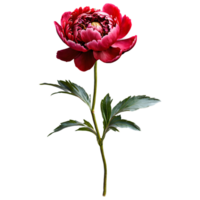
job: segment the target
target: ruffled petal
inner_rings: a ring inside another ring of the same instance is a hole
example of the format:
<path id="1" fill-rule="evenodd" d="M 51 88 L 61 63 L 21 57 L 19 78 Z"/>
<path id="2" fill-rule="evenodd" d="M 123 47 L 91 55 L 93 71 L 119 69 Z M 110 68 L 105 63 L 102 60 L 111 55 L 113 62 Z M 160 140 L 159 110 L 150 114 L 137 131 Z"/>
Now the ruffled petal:
<path id="1" fill-rule="evenodd" d="M 130 18 L 125 15 L 124 15 L 122 19 L 122 22 L 120 28 L 120 32 L 118 38 L 119 39 L 120 39 L 126 36 L 130 30 L 132 25 L 131 20 Z"/>
<path id="2" fill-rule="evenodd" d="M 64 31 L 58 21 L 54 20 L 53 23 L 54 21 L 54 26 L 58 35 L 60 38 L 65 44 L 67 46 L 66 40 L 67 41 L 64 35 Z"/>
<path id="3" fill-rule="evenodd" d="M 59 23 L 59 21 L 58 23 L 55 19 L 54 22 L 54 23 L 56 31 L 61 40 L 64 42 L 65 46 L 69 47 L 77 51 L 87 52 L 88 50 L 81 45 L 82 44 L 76 43 L 75 42 L 71 40 L 67 40 L 65 36 L 64 38 L 64 34 L 62 28 Z"/>
<path id="4" fill-rule="evenodd" d="M 55 20 L 53 20 L 54 26 L 56 30 L 56 31 L 60 38 L 64 36 L 63 34 L 63 30 L 59 22 Z"/>
<path id="5" fill-rule="evenodd" d="M 71 40 L 67 40 L 67 45 L 73 49 L 77 51 L 85 52 L 89 51 L 87 49 L 80 44 L 79 43 L 75 43 L 75 42 Z"/>
<path id="6" fill-rule="evenodd" d="M 88 42 L 92 41 L 93 40 L 101 40 L 101 38 L 102 38 L 100 33 L 92 28 L 87 28 L 86 30 L 82 30 L 80 33 L 81 37 L 82 40 L 87 43 Z"/>
<path id="7" fill-rule="evenodd" d="M 66 12 L 62 15 L 61 20 L 61 25 L 64 30 L 66 24 L 67 23 L 69 18 L 70 18 L 71 12 Z"/>
<path id="8" fill-rule="evenodd" d="M 64 49 L 57 52 L 57 56 L 56 57 L 61 60 L 64 61 L 66 61 L 67 62 L 72 60 L 78 56 L 81 52 L 74 50 L 70 48 L 66 48 L 68 49 Z"/>
<path id="9" fill-rule="evenodd" d="M 83 8 L 82 7 L 76 8 L 72 13 L 73 17 L 73 21 L 75 21 L 79 15 L 83 14 L 81 13 L 91 14 L 97 11 L 99 11 L 99 9 L 89 8 L 91 7 L 87 6 Z"/>
<path id="10" fill-rule="evenodd" d="M 91 49 L 95 51 L 102 51 L 107 49 L 116 41 L 120 30 L 119 25 L 115 25 L 117 26 L 115 27 L 110 31 L 108 35 L 104 36 L 101 40 L 95 41 L 97 40 L 94 40 L 85 44 L 85 46 L 89 49 Z"/>
<path id="11" fill-rule="evenodd" d="M 119 24 L 121 24 L 122 18 L 122 16 L 120 12 L 119 8 L 112 4 L 108 3 L 104 5 L 102 11 L 108 13 L 108 14 L 113 16 L 115 18 L 116 16 L 119 22 Z"/>
<path id="12" fill-rule="evenodd" d="M 120 57 L 122 53 L 120 48 L 116 48 L 110 47 L 109 49 L 102 51 L 93 51 L 94 58 L 97 60 L 99 59 L 104 62 L 107 63 L 113 62 L 120 58 Z"/>
<path id="13" fill-rule="evenodd" d="M 75 58 L 74 61 L 75 64 L 78 69 L 82 71 L 86 71 L 92 68 L 96 61 L 96 60 L 93 55 L 93 51 L 87 51 L 89 52 L 82 53 Z"/>
<path id="14" fill-rule="evenodd" d="M 112 45 L 112 47 L 116 47 L 115 48 L 117 47 L 120 48 L 122 52 L 124 52 L 128 51 L 134 47 L 136 43 L 137 39 L 137 35 L 136 35 L 132 37 L 127 39 L 121 40 L 119 40 Z"/>

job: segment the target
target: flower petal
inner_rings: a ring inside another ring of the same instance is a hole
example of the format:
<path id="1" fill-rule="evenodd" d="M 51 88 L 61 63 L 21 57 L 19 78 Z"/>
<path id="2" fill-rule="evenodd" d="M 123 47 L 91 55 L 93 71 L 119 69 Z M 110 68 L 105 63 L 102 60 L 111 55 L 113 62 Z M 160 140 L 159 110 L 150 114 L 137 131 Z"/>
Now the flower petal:
<path id="1" fill-rule="evenodd" d="M 64 29 L 67 22 L 70 17 L 71 13 L 72 12 L 66 12 L 62 15 L 61 20 L 61 25 L 63 29 Z"/>
<path id="2" fill-rule="evenodd" d="M 112 47 L 116 47 L 114 48 L 118 47 L 120 48 L 122 52 L 124 52 L 128 51 L 134 47 L 136 43 L 137 39 L 137 35 L 136 35 L 132 37 L 127 39 L 121 40 L 119 40 L 112 45 Z"/>
<path id="3" fill-rule="evenodd" d="M 65 46 L 67 46 L 77 51 L 78 51 L 86 52 L 89 51 L 80 44 L 76 43 L 75 42 L 71 40 L 67 40 L 64 36 L 64 35 L 61 25 L 55 20 L 54 19 L 54 23 L 56 31 L 61 40 L 64 42 Z"/>
<path id="4" fill-rule="evenodd" d="M 64 49 L 57 52 L 57 56 L 56 57 L 61 60 L 64 61 L 66 61 L 67 62 L 72 60 L 78 56 L 81 52 L 74 50 L 70 48 L 66 48 L 68 49 Z"/>
<path id="5" fill-rule="evenodd" d="M 78 69 L 82 71 L 86 71 L 92 68 L 96 61 L 96 60 L 93 55 L 93 51 L 87 51 L 89 52 L 82 53 L 75 58 L 74 61 L 75 64 Z"/>
<path id="6" fill-rule="evenodd" d="M 118 38 L 119 39 L 120 39 L 126 36 L 130 30 L 132 25 L 131 20 L 130 18 L 125 15 L 124 15 L 122 19 L 122 22 L 120 28 L 120 32 Z"/>
<path id="7" fill-rule="evenodd" d="M 63 30 L 59 22 L 55 20 L 53 20 L 54 26 L 56 30 L 56 31 L 60 38 L 61 38 L 63 34 Z"/>
<path id="8" fill-rule="evenodd" d="M 100 61 L 104 63 L 107 62 L 113 62 L 122 58 L 122 55 L 123 51 L 126 51 L 132 48 L 135 43 L 136 39 L 136 38 L 134 35 L 123 40 L 120 40 L 115 43 L 108 49 L 104 51 L 93 51 L 93 54 L 95 59 Z"/>
<path id="9" fill-rule="evenodd" d="M 95 58 L 96 59 L 98 60 L 99 59 L 104 62 L 107 63 L 113 62 L 120 58 L 120 57 L 122 53 L 122 52 L 120 48 L 116 48 L 110 47 L 109 49 L 102 51 L 93 51 L 93 54 Z"/>
<path id="10" fill-rule="evenodd" d="M 58 21 L 54 20 L 53 23 L 54 21 L 54 27 L 55 25 L 56 32 L 60 38 L 64 43 L 67 47 L 66 39 L 64 33 L 64 31 Z"/>
<path id="11" fill-rule="evenodd" d="M 101 40 L 96 41 L 94 40 L 87 43 L 84 45 L 89 49 L 91 49 L 95 51 L 102 51 L 107 49 L 116 41 L 120 30 L 119 25 L 115 25 L 117 26 L 113 28 L 108 34 L 109 35 L 105 35 Z"/>
<path id="12" fill-rule="evenodd" d="M 86 52 L 88 51 L 85 47 L 78 43 L 75 43 L 75 42 L 71 40 L 67 40 L 67 45 L 73 49 L 77 51 Z"/>
<path id="13" fill-rule="evenodd" d="M 81 15 L 83 13 L 91 14 L 102 9 L 99 8 L 97 9 L 94 7 L 91 8 L 90 5 L 85 5 L 84 7 L 80 6 L 79 7 L 75 7 L 75 9 L 73 9 L 71 14 L 72 14 L 73 21 L 75 21 L 79 15 Z"/>
<path id="14" fill-rule="evenodd" d="M 115 18 L 116 16 L 119 22 L 119 24 L 121 24 L 122 18 L 122 16 L 120 12 L 119 8 L 112 4 L 108 3 L 104 5 L 102 11 L 108 13 L 108 14 L 113 16 Z"/>
<path id="15" fill-rule="evenodd" d="M 82 40 L 87 43 L 88 42 L 92 41 L 93 40 L 101 40 L 101 38 L 102 38 L 100 33 L 92 28 L 87 28 L 86 30 L 82 30 L 80 33 L 81 37 Z"/>

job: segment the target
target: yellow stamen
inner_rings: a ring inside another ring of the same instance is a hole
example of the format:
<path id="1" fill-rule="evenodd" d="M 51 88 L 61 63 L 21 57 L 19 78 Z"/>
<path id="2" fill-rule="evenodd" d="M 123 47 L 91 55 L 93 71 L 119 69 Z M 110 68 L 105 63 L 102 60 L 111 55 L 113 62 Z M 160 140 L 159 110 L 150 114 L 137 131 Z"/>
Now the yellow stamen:
<path id="1" fill-rule="evenodd" d="M 91 25 L 95 27 L 101 27 L 100 23 L 96 22 L 92 22 Z"/>

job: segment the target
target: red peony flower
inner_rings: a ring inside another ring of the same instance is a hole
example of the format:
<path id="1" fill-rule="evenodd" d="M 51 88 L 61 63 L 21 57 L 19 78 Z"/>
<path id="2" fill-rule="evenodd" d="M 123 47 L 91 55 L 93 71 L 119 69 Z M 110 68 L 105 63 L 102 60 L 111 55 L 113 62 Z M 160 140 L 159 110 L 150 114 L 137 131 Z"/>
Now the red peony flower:
<path id="1" fill-rule="evenodd" d="M 60 37 L 64 43 L 68 45 L 71 48 L 64 49 L 57 52 L 57 58 L 66 62 L 70 61 L 74 59 L 75 64 L 78 69 L 82 71 L 86 71 L 92 68 L 95 62 L 100 59 L 102 61 L 106 63 L 110 63 L 115 61 L 120 58 L 122 54 L 128 51 L 133 48 L 137 40 L 137 35 L 123 40 L 119 40 L 127 35 L 132 26 L 131 21 L 125 14 L 122 18 L 119 8 L 112 4 L 105 4 L 102 10 L 97 10 L 93 8 L 88 7 L 76 9 L 72 12 L 66 12 L 62 15 L 61 22 L 61 26 L 56 22 L 54 22 L 56 27 L 57 32 Z"/>

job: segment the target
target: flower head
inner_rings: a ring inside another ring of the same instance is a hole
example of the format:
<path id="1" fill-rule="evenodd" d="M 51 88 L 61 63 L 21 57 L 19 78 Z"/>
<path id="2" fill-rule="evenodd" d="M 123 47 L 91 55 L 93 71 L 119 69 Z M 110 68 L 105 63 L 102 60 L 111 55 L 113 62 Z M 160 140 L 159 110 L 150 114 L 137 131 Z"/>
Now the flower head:
<path id="1" fill-rule="evenodd" d="M 86 71 L 92 68 L 95 62 L 100 59 L 102 61 L 106 63 L 110 63 L 115 61 L 120 58 L 123 53 L 128 51 L 133 48 L 137 39 L 137 35 L 127 39 L 119 40 L 127 35 L 132 26 L 131 21 L 126 15 L 122 16 L 119 9 L 115 5 L 111 4 L 105 4 L 102 10 L 97 10 L 93 8 L 88 7 L 76 9 L 72 12 L 65 12 L 62 16 L 61 21 L 61 25 L 54 21 L 56 28 L 58 34 L 64 43 L 70 47 L 57 52 L 57 58 L 66 62 L 70 61 L 74 59 L 75 64 L 78 69 L 82 71 Z"/>

